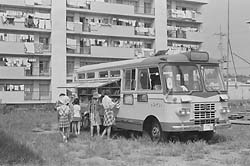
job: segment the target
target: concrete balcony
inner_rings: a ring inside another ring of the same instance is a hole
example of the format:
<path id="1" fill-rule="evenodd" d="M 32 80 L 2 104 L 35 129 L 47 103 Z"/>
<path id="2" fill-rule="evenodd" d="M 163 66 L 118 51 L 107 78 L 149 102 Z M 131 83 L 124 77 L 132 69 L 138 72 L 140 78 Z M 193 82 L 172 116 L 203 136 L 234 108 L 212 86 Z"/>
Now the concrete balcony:
<path id="1" fill-rule="evenodd" d="M 43 103 L 50 102 L 51 100 L 51 92 L 35 91 L 0 91 L 0 103 L 4 103 L 8 104 L 15 103 Z"/>
<path id="2" fill-rule="evenodd" d="M 176 30 L 178 31 L 173 30 L 169 30 L 168 33 L 168 38 L 169 40 L 180 41 L 195 42 L 203 42 L 204 38 L 203 34 L 200 32 L 193 32 L 181 30 Z"/>
<path id="3" fill-rule="evenodd" d="M 24 101 L 24 91 L 0 91 L 0 101 L 3 103 L 20 103 Z"/>
<path id="4" fill-rule="evenodd" d="M 45 45 L 37 43 L 28 43 L 14 42 L 10 42 L 0 41 L 0 54 L 13 54 L 17 55 L 30 54 L 49 54 L 51 49 L 50 46 L 51 45 Z"/>
<path id="5" fill-rule="evenodd" d="M 46 69 L 42 70 L 37 67 L 32 67 L 29 69 L 28 69 L 25 67 L 14 67 L 4 66 L 0 66 L 0 79 L 35 79 L 35 78 L 40 80 L 46 79 L 50 79 L 50 74 L 51 76 L 50 69 Z"/>
<path id="6" fill-rule="evenodd" d="M 0 44 L 0 54 L 25 54 L 24 45 L 24 43 L 12 42 L 7 42 L 1 41 Z"/>
<path id="7" fill-rule="evenodd" d="M 184 22 L 201 23 L 203 22 L 203 17 L 202 13 L 192 11 L 188 10 L 186 12 L 179 10 L 172 9 L 168 9 L 168 20 L 173 21 Z"/>
<path id="8" fill-rule="evenodd" d="M 112 25 L 108 26 L 110 25 L 100 26 L 97 25 L 93 26 L 92 24 L 90 28 L 91 32 L 92 32 L 98 35 L 118 36 L 124 36 L 125 33 L 127 37 L 128 36 L 134 36 L 135 34 L 135 32 L 134 27 L 130 26 L 122 26 Z"/>
<path id="9" fill-rule="evenodd" d="M 86 47 L 82 47 L 76 46 L 74 47 L 70 46 L 66 46 L 68 47 L 67 51 L 67 55 L 70 56 L 79 57 L 84 56 L 88 57 L 92 57 L 111 58 L 115 58 L 128 59 L 135 58 L 135 49 L 133 48 L 127 48 L 111 47 L 93 46 Z M 69 49 L 70 48 L 72 49 Z"/>
<path id="10" fill-rule="evenodd" d="M 34 1 L 30 0 L 32 1 L 28 0 L 30 1 L 24 0 L 0 0 L 0 4 L 3 5 L 7 6 L 11 6 L 18 7 L 16 6 L 24 7 L 39 8 L 49 9 L 51 5 L 51 0 L 42 0 L 38 2 L 39 1 L 33 0 Z"/>
<path id="11" fill-rule="evenodd" d="M 6 21 L 6 23 L 3 23 L 3 21 L 0 21 L 0 30 L 16 32 L 22 31 L 26 32 L 28 31 L 32 32 L 36 32 L 51 33 L 51 22 L 50 20 L 46 20 L 48 21 L 46 24 L 46 26 L 48 22 L 48 26 L 40 28 L 38 27 L 26 27 L 24 22 L 14 22 L 8 23 L 8 21 Z M 13 20 L 13 18 L 9 18 L 11 20 Z M 8 18 L 6 19 L 8 20 Z"/>
<path id="12" fill-rule="evenodd" d="M 91 56 L 95 57 L 110 58 L 124 58 L 128 59 L 135 58 L 135 53 L 134 48 L 127 48 L 111 47 L 107 47 L 95 46 L 91 46 Z"/>
<path id="13" fill-rule="evenodd" d="M 208 0 L 177 0 L 175 1 L 184 2 L 196 3 L 203 4 L 208 4 Z"/>
<path id="14" fill-rule="evenodd" d="M 119 4 L 111 3 L 99 2 L 95 2 L 91 1 L 90 6 L 91 11 L 100 13 L 109 14 L 127 15 L 133 15 L 135 13 L 135 9 L 134 6 L 130 5 Z"/>

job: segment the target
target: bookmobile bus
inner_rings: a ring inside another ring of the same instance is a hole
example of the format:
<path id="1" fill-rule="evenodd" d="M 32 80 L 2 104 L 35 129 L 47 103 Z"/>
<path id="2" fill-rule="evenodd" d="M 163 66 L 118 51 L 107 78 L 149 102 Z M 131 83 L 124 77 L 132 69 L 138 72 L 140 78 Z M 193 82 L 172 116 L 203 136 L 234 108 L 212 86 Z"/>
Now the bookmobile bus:
<path id="1" fill-rule="evenodd" d="M 227 115 L 230 111 L 228 107 L 228 96 L 221 73 L 218 60 L 210 58 L 207 52 L 189 52 L 172 55 L 165 54 L 164 51 L 160 51 L 151 57 L 134 59 L 84 66 L 78 69 L 75 74 L 75 82 L 71 83 L 72 87 L 76 88 L 79 97 L 83 108 L 87 107 L 88 99 L 89 101 L 94 90 L 102 94 L 103 91 L 108 89 L 111 93 L 110 97 L 121 102 L 116 115 L 116 123 L 115 128 L 136 131 L 143 131 L 148 133 L 153 141 L 159 141 L 167 135 L 175 133 L 194 133 L 210 138 L 218 128 L 227 128 L 231 126 L 228 120 Z M 83 116 L 83 124 L 86 128 L 86 119 L 89 117 L 87 111 Z"/>

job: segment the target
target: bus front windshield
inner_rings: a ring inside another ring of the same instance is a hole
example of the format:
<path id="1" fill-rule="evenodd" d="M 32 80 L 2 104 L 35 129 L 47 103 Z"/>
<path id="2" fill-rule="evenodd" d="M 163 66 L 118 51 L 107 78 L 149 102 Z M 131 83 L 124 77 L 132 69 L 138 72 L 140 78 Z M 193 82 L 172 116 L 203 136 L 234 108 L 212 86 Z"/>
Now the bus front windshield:
<path id="1" fill-rule="evenodd" d="M 224 83 L 222 78 L 220 72 L 219 66 L 201 66 L 201 71 L 203 75 L 204 79 L 205 89 L 208 91 L 226 91 Z"/>
<path id="2" fill-rule="evenodd" d="M 198 67 L 194 65 L 184 64 L 177 65 L 179 64 L 175 65 L 167 65 L 163 67 L 163 76 L 165 80 L 166 86 L 167 91 L 178 92 L 184 92 L 201 91 L 202 89 L 201 78 L 198 69 Z"/>

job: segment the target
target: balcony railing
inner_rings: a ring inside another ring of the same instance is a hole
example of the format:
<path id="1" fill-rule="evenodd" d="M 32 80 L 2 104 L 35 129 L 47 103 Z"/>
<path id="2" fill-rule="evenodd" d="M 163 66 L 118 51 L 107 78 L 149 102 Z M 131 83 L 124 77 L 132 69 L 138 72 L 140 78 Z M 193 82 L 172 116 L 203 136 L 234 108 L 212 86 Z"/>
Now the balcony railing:
<path id="1" fill-rule="evenodd" d="M 182 30 L 178 29 L 180 30 L 170 30 L 166 31 L 168 32 L 168 37 L 170 38 L 183 39 L 195 41 L 200 42 L 204 41 L 203 40 L 203 38 L 202 33 L 201 33 L 197 31 L 198 32 L 188 31 Z"/>
<path id="2" fill-rule="evenodd" d="M 82 47 L 78 45 L 67 45 L 67 53 L 74 54 L 91 54 L 91 46 L 84 46 Z"/>
<path id="3" fill-rule="evenodd" d="M 24 91 L 24 100 L 30 100 L 30 101 L 34 100 L 38 101 L 45 100 L 51 100 L 51 91 Z"/>
<path id="4" fill-rule="evenodd" d="M 27 68 L 28 67 L 24 68 L 25 77 L 26 76 L 33 76 L 46 77 L 50 77 L 51 75 L 51 68 L 42 68 L 44 69 L 37 67 L 31 67 Z"/>
<path id="5" fill-rule="evenodd" d="M 77 32 L 79 33 L 84 32 L 95 32 L 95 34 L 99 34 L 116 35 L 120 35 L 127 34 L 131 35 L 150 36 L 155 36 L 155 32 L 154 28 L 140 27 L 129 26 L 117 25 L 105 24 L 91 23 L 87 24 L 83 24 L 80 22 L 67 22 L 67 30 Z"/>
<path id="6" fill-rule="evenodd" d="M 168 18 L 178 19 L 183 20 L 198 21 L 201 21 L 201 17 L 200 19 L 201 13 L 191 10 L 185 10 L 187 11 L 172 9 L 168 9 Z"/>
<path id="7" fill-rule="evenodd" d="M 102 2 L 105 3 L 114 4 L 125 5 L 129 5 L 134 7 L 134 13 L 138 14 L 153 15 L 155 14 L 155 8 L 142 6 L 136 5 L 135 4 L 130 2 L 126 2 L 121 4 L 122 3 L 106 2 Z M 79 1 L 73 0 L 67 0 L 67 7 L 76 8 L 80 8 L 87 9 L 91 10 L 91 2 L 95 2 L 95 1 L 96 0 L 88 1 L 85 2 L 80 0 Z M 96 2 L 100 2 L 101 1 L 96 1 Z"/>
<path id="8" fill-rule="evenodd" d="M 51 0 L 0 0 L 0 4 L 5 5 L 21 6 L 25 6 L 29 7 L 34 6 L 38 6 L 42 7 L 45 6 L 51 6 Z"/>

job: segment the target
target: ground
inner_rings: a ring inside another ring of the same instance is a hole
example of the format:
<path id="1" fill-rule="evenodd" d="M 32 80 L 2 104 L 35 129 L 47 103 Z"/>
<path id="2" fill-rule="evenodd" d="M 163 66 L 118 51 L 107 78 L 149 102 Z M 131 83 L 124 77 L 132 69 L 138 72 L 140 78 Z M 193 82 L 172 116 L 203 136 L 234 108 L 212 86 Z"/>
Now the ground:
<path id="1" fill-rule="evenodd" d="M 15 159 L 13 154 L 8 155 L 8 151 L 3 148 L 0 153 L 0 164 L 27 165 L 77 165 L 96 166 L 100 165 L 115 166 L 149 166 L 153 165 L 162 166 L 212 166 L 238 166 L 250 166 L 250 161 L 249 157 L 250 153 L 250 133 L 248 125 L 233 125 L 230 129 L 218 130 L 216 134 L 209 143 L 202 140 L 193 142 L 189 141 L 185 142 L 166 142 L 156 143 L 152 142 L 146 137 L 133 137 L 127 138 L 121 134 L 117 137 L 109 140 L 105 138 L 103 139 L 96 136 L 92 139 L 88 131 L 84 131 L 78 136 L 71 135 L 71 140 L 67 143 L 63 143 L 61 138 L 57 130 L 56 119 L 56 113 L 49 111 L 14 111 L 4 113 L 0 113 L 0 131 L 2 131 L 7 135 L 28 148 L 40 158 L 33 158 L 34 155 L 27 155 L 28 159 L 22 161 Z M 0 146 L 5 143 L 0 140 Z"/>

